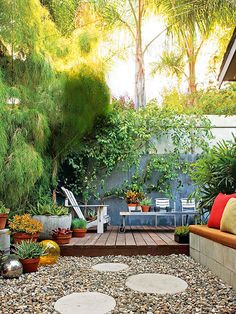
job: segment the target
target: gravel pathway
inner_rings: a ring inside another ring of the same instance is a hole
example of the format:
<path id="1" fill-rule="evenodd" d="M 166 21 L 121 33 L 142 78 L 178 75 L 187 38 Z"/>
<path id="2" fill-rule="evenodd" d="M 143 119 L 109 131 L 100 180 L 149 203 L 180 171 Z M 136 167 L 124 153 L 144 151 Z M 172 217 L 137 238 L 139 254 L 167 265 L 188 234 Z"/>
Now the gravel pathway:
<path id="1" fill-rule="evenodd" d="M 232 314 L 236 314 L 236 292 L 229 286 L 225 284 L 204 267 L 199 265 L 192 259 L 184 255 L 172 255 L 168 256 L 139 256 L 131 257 L 119 256 L 97 257 L 93 258 L 85 257 L 62 257 L 57 264 L 49 267 L 41 267 L 37 273 L 23 275 L 18 279 L 9 280 L 0 278 L 0 314 L 56 314 L 53 307 L 57 299 L 74 292 L 94 291 L 108 294 L 116 300 L 116 307 L 112 314 L 124 313 L 169 314 L 191 314 L 198 313 L 202 314 L 207 313 Z M 160 273 L 172 275 L 179 277 L 188 283 L 188 287 L 184 292 L 174 295 L 159 295 L 142 293 L 134 291 L 125 286 L 126 279 L 132 274 L 147 273 Z M 128 264 L 129 268 L 120 272 L 100 272 L 90 269 L 93 265 L 105 262 L 118 262 Z"/>

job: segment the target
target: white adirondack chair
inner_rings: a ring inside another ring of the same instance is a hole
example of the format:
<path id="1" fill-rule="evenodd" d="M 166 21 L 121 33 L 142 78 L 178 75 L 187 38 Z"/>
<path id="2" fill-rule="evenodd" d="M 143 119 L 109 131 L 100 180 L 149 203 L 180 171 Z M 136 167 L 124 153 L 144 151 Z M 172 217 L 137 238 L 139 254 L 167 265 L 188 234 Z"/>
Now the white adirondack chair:
<path id="1" fill-rule="evenodd" d="M 92 227 L 97 226 L 97 233 L 103 233 L 104 231 L 104 225 L 105 223 L 109 223 L 110 219 L 110 218 L 107 214 L 107 206 L 109 205 L 88 205 L 87 208 L 92 208 L 96 210 L 97 210 L 97 219 L 91 222 L 88 222 L 87 227 L 87 228 L 91 228 Z M 68 207 L 72 207 L 78 218 L 86 220 L 80 208 L 81 207 L 85 207 L 85 205 L 81 205 L 79 206 L 75 197 L 73 193 L 69 190 L 64 187 L 61 188 L 66 198 L 65 201 L 65 206 Z"/>

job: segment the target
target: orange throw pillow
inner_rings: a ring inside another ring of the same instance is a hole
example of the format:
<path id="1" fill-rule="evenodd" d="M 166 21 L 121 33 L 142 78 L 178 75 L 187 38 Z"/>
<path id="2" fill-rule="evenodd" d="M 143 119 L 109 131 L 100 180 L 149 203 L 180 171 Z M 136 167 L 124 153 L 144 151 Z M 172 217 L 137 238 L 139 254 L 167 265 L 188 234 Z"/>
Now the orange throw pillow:
<path id="1" fill-rule="evenodd" d="M 230 198 L 236 198 L 236 193 L 228 195 L 221 193 L 219 193 L 215 199 L 214 203 L 213 204 L 208 222 L 208 227 L 213 228 L 220 229 L 220 224 L 224 209 L 227 203 Z"/>

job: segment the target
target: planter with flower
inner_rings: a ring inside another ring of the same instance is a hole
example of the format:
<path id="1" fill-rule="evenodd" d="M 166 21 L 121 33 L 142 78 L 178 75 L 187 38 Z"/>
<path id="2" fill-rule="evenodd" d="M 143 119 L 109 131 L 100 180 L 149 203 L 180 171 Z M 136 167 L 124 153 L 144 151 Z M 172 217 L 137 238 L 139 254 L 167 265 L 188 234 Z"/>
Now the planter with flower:
<path id="1" fill-rule="evenodd" d="M 146 198 L 146 196 L 140 203 L 141 207 L 143 212 L 147 212 L 149 211 L 152 204 L 152 200 L 150 198 Z"/>
<path id="2" fill-rule="evenodd" d="M 143 199 L 144 198 L 144 194 L 145 193 L 131 190 L 128 190 L 125 194 L 125 198 L 129 208 L 129 211 L 134 211 Z"/>
<path id="3" fill-rule="evenodd" d="M 36 242 L 38 237 L 38 233 L 42 231 L 43 227 L 42 223 L 41 223 L 36 220 L 31 218 L 29 214 L 26 214 L 22 215 L 17 215 L 13 216 L 13 217 L 9 224 L 10 230 L 11 230 L 13 235 L 14 243 L 21 243 L 21 241 L 27 240 L 31 240 L 35 242 Z"/>
<path id="4" fill-rule="evenodd" d="M 31 240 L 25 240 L 27 241 L 22 241 L 22 242 L 15 245 L 15 252 L 18 256 L 20 261 L 22 264 L 24 273 L 28 273 L 35 272 L 39 269 L 38 268 L 40 260 L 40 256 L 43 256 L 45 253 L 45 248 L 39 243 L 37 243 Z"/>
<path id="5" fill-rule="evenodd" d="M 73 237 L 85 237 L 85 235 L 87 231 L 87 221 L 83 219 L 76 218 L 72 220 L 72 224 L 71 227 L 73 231 Z"/>
<path id="6" fill-rule="evenodd" d="M 70 228 L 72 219 L 72 215 L 69 213 L 69 209 L 65 207 L 54 204 L 48 201 L 46 202 L 38 202 L 37 206 L 31 209 L 31 213 L 34 219 L 35 219 L 43 224 L 43 229 L 39 236 L 40 239 L 51 239 L 52 237 L 52 231 L 55 229 L 60 228 L 65 229 Z"/>
<path id="7" fill-rule="evenodd" d="M 176 227 L 175 230 L 174 238 L 176 242 L 184 244 L 182 243 L 189 243 L 189 226 L 178 226 L 180 227 Z"/>
<path id="8" fill-rule="evenodd" d="M 52 237 L 55 242 L 60 245 L 63 244 L 67 244 L 69 243 L 72 236 L 72 232 L 69 228 L 65 229 L 61 228 L 57 228 L 52 231 Z"/>
<path id="9" fill-rule="evenodd" d="M 10 209 L 6 208 L 2 202 L 0 200 L 0 230 L 1 230 L 5 228 L 8 217 L 8 215 L 10 211 Z"/>

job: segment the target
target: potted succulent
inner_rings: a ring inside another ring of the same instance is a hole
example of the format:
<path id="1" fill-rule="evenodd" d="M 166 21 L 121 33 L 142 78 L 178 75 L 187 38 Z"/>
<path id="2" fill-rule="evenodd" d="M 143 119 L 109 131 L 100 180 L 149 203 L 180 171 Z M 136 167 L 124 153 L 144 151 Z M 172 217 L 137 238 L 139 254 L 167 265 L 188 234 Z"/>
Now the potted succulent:
<path id="1" fill-rule="evenodd" d="M 35 272 L 39 269 L 38 268 L 40 260 L 40 256 L 43 256 L 45 253 L 45 248 L 41 244 L 34 242 L 30 240 L 25 240 L 27 241 L 22 241 L 22 242 L 15 245 L 15 252 L 18 256 L 20 261 L 22 264 L 24 273 L 28 273 Z"/>
<path id="2" fill-rule="evenodd" d="M 144 197 L 144 196 L 143 192 L 134 191 L 132 190 L 128 190 L 125 194 L 125 198 L 128 205 L 130 211 L 135 210 L 136 208 Z"/>
<path id="3" fill-rule="evenodd" d="M 148 212 L 152 204 L 152 200 L 149 198 L 144 198 L 140 203 L 141 207 L 143 212 Z"/>
<path id="4" fill-rule="evenodd" d="M 2 202 L 0 200 L 0 230 L 1 230 L 5 228 L 8 217 L 8 215 L 10 211 L 10 209 L 6 208 Z"/>
<path id="5" fill-rule="evenodd" d="M 38 233 L 42 231 L 43 227 L 42 223 L 36 220 L 31 218 L 29 214 L 25 214 L 23 215 L 17 215 L 13 216 L 12 220 L 10 221 L 9 226 L 13 234 L 14 243 L 21 243 L 21 241 L 26 240 L 31 240 L 36 242 L 38 237 Z"/>
<path id="6" fill-rule="evenodd" d="M 174 238 L 176 242 L 181 243 L 189 243 L 189 226 L 178 226 L 180 227 L 176 227 L 175 230 Z"/>
<path id="7" fill-rule="evenodd" d="M 52 231 L 55 229 L 59 228 L 66 229 L 70 228 L 72 219 L 72 217 L 70 213 L 68 208 L 51 203 L 49 201 L 45 202 L 38 202 L 36 207 L 35 207 L 31 209 L 31 213 L 34 219 L 41 222 L 43 225 L 43 229 L 39 236 L 40 239 L 51 239 L 52 237 Z"/>
<path id="8" fill-rule="evenodd" d="M 87 231 L 87 221 L 83 219 L 80 219 L 76 218 L 72 220 L 72 224 L 71 227 L 73 231 L 73 237 L 85 237 L 85 235 Z"/>
<path id="9" fill-rule="evenodd" d="M 52 237 L 55 242 L 60 245 L 63 244 L 67 244 L 69 243 L 72 236 L 72 232 L 68 227 L 67 229 L 63 228 L 57 228 L 52 231 Z"/>

